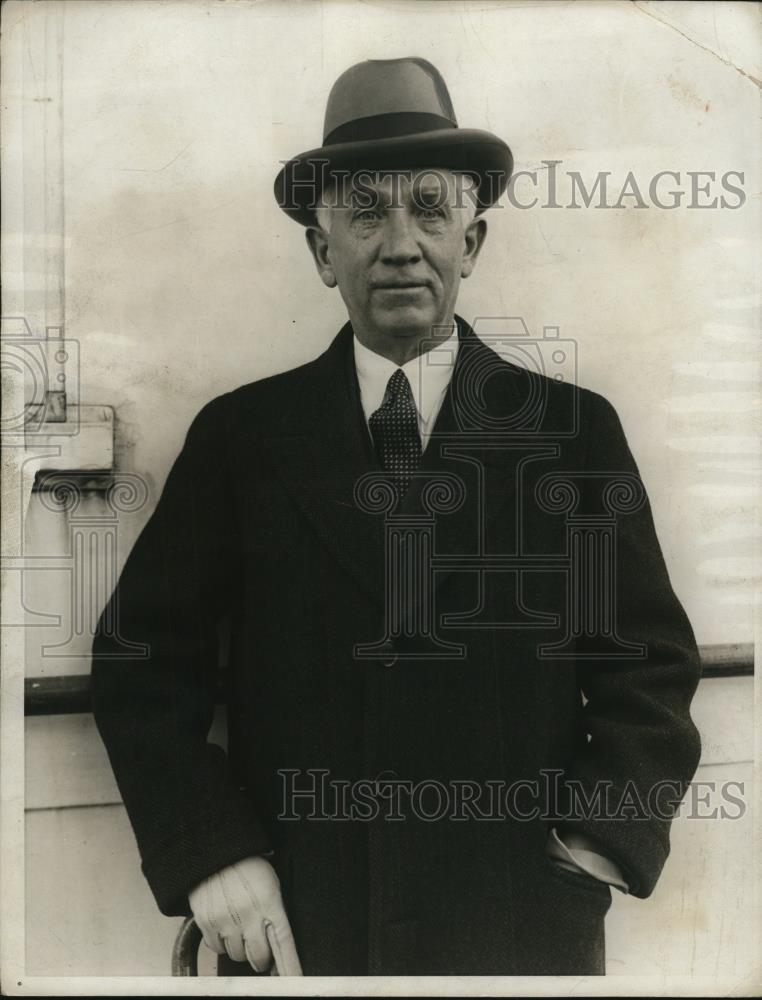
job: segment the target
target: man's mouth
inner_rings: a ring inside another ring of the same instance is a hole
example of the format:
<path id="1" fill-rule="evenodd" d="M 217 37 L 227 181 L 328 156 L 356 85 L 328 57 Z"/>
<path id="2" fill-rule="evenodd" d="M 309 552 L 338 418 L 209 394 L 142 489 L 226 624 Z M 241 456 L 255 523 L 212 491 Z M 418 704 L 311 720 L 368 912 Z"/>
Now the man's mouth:
<path id="1" fill-rule="evenodd" d="M 420 289 L 426 286 L 424 282 L 416 282 L 411 281 L 407 282 L 377 282 L 372 285 L 373 289 L 388 290 Z"/>

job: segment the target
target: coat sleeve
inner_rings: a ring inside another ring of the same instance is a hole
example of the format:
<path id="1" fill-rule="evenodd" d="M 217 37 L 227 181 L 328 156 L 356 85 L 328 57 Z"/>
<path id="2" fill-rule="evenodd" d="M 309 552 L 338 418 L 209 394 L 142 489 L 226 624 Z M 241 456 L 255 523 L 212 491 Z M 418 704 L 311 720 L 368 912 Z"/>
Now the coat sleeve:
<path id="1" fill-rule="evenodd" d="M 206 405 L 191 424 L 183 449 L 173 465 L 156 508 L 129 555 L 118 584 L 99 620 L 93 646 L 92 673 L 93 711 L 137 840 L 143 869 L 161 911 L 167 915 L 189 914 L 187 894 L 202 879 L 246 856 L 269 851 L 266 833 L 233 779 L 225 752 L 207 740 L 215 708 L 217 685 L 217 622 L 231 607 L 238 589 L 236 528 L 225 460 L 225 396 Z M 144 645 L 143 655 L 126 649 L 125 642 Z"/>
<path id="2" fill-rule="evenodd" d="M 579 809 L 561 828 L 589 834 L 621 868 L 634 896 L 647 897 L 653 890 L 668 855 L 670 823 L 699 764 L 700 737 L 688 710 L 700 677 L 700 660 L 691 625 L 673 590 L 654 527 L 650 504 L 643 488 L 643 502 L 634 512 L 618 514 L 612 578 L 617 635 L 627 643 L 642 644 L 645 652 L 637 658 L 612 656 L 577 660 L 578 683 L 586 701 L 583 713 L 585 742 L 568 775 L 582 793 L 577 801 L 605 802 L 605 809 Z M 590 495 L 582 501 L 587 513 L 597 508 L 602 484 L 623 473 L 641 482 L 617 413 L 603 397 L 589 393 L 586 475 Z"/>

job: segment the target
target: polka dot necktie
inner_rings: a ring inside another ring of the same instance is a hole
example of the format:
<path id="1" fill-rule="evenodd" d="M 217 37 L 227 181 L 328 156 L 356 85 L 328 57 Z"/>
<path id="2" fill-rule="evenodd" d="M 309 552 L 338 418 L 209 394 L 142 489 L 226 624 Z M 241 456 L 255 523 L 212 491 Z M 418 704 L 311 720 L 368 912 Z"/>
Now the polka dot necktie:
<path id="1" fill-rule="evenodd" d="M 402 500 L 409 487 L 413 474 L 420 462 L 422 450 L 418 427 L 418 416 L 410 385 L 404 372 L 400 368 L 390 377 L 381 407 L 369 417 L 369 427 L 378 457 L 385 471 L 390 474 L 398 494 L 398 502 Z"/>

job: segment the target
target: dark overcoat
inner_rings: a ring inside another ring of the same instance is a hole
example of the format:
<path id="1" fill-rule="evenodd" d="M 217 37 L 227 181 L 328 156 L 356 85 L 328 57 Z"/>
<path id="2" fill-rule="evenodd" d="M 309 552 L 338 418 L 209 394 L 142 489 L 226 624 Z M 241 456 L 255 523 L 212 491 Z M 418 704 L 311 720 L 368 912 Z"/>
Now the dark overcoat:
<path id="1" fill-rule="evenodd" d="M 99 625 L 93 651 L 93 706 L 140 849 L 143 871 L 164 914 L 187 914 L 189 890 L 208 875 L 250 854 L 272 852 L 305 974 L 582 974 L 604 972 L 604 917 L 612 899 L 608 886 L 548 861 L 544 849 L 550 826 L 586 832 L 621 866 L 636 897 L 648 897 L 668 856 L 670 819 L 697 765 L 700 746 L 688 709 L 700 672 L 691 626 L 670 584 L 646 498 L 616 412 L 602 396 L 514 366 L 498 356 L 459 318 L 460 344 L 455 371 L 419 472 L 401 508 L 390 511 L 361 410 L 349 324 L 316 361 L 219 396 L 199 412 Z M 228 752 L 207 741 L 217 694 L 219 622 L 231 623 L 227 669 Z M 383 806 L 346 812 L 356 788 L 376 790 Z M 398 593 L 400 560 L 424 578 Z M 399 557 L 403 525 L 417 554 Z M 350 782 L 342 806 L 334 781 Z M 287 789 L 310 792 L 294 801 Z"/>

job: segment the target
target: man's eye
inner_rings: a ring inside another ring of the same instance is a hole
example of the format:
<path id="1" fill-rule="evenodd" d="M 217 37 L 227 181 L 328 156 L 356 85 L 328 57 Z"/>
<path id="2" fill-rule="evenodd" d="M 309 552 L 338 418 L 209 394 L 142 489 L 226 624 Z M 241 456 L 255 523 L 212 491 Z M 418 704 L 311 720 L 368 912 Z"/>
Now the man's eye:
<path id="1" fill-rule="evenodd" d="M 440 219 L 444 217 L 444 211 L 441 207 L 435 206 L 430 206 L 421 208 L 421 216 L 425 219 Z"/>
<path id="2" fill-rule="evenodd" d="M 368 222 L 377 221 L 379 217 L 379 213 L 375 210 L 371 209 L 357 211 L 353 216 L 354 220 L 362 222 Z"/>

